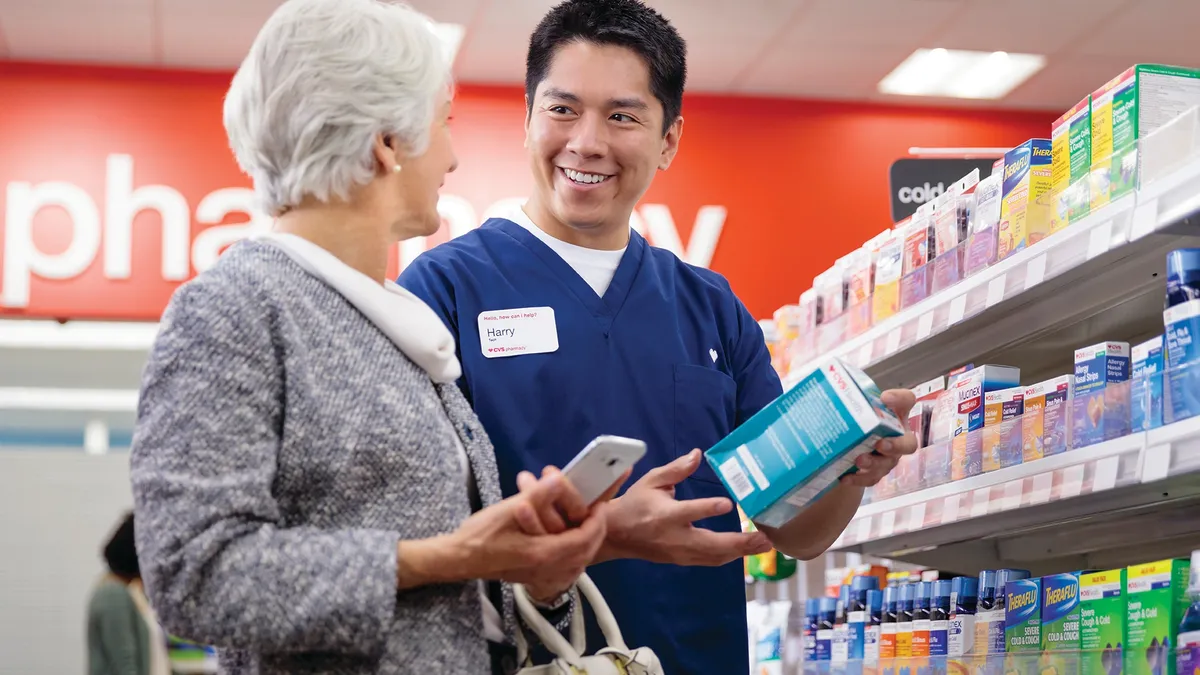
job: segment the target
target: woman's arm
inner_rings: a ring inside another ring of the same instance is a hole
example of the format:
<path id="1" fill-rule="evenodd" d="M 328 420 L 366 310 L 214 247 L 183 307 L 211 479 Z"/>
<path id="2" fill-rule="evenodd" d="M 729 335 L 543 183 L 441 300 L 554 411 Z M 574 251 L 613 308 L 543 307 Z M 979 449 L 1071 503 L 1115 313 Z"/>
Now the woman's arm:
<path id="1" fill-rule="evenodd" d="M 282 419 L 283 378 L 271 332 L 269 310 L 249 293 L 200 280 L 180 288 L 170 303 L 144 373 L 130 468 L 138 522 L 137 541 L 147 593 L 165 626 L 174 634 L 216 646 L 272 651 L 328 651 L 375 654 L 384 648 L 396 604 L 398 537 L 394 532 L 364 528 L 327 531 L 309 527 L 285 527 L 281 510 L 272 493 Z"/>
<path id="2" fill-rule="evenodd" d="M 144 675 L 148 655 L 139 653 L 137 636 L 140 617 L 134 603 L 127 590 L 115 587 L 100 590 L 93 610 L 98 616 L 92 617 L 100 644 L 92 647 L 102 653 L 112 672 L 122 675 Z"/>

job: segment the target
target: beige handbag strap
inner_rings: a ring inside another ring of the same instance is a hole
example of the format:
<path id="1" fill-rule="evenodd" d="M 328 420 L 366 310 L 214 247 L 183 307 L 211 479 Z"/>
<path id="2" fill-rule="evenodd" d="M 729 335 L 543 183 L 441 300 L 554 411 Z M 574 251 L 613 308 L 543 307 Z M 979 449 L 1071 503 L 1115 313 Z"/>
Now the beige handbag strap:
<path id="1" fill-rule="evenodd" d="M 581 658 L 586 649 L 586 635 L 581 601 L 577 601 L 572 615 L 570 643 L 549 623 L 533 605 L 523 585 L 514 584 L 514 595 L 518 611 L 522 620 L 547 648 L 553 654 L 571 666 L 582 668 Z M 628 648 L 610 608 L 594 583 L 586 574 L 581 574 L 575 586 L 592 608 L 609 649 L 627 652 Z M 518 664 L 527 665 L 529 651 L 519 627 L 516 633 L 518 651 Z"/>

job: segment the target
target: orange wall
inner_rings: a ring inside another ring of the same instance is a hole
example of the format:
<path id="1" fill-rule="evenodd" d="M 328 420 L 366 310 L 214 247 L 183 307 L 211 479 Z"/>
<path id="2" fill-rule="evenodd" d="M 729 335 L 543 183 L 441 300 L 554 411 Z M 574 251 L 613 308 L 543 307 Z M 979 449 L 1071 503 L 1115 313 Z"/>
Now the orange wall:
<path id="1" fill-rule="evenodd" d="M 727 207 L 727 218 L 710 267 L 726 275 L 755 316 L 766 317 L 778 306 L 790 302 L 838 257 L 890 225 L 887 169 L 912 146 L 1008 146 L 1049 133 L 1050 113 L 1004 113 L 782 100 L 689 96 L 684 105 L 685 124 L 680 155 L 671 170 L 659 176 L 643 202 L 667 204 L 686 247 L 696 213 L 704 204 Z M 179 190 L 193 212 L 203 196 L 219 188 L 250 185 L 238 171 L 227 148 L 221 123 L 221 101 L 229 75 L 155 72 L 0 63 L 0 181 L 70 181 L 91 194 L 104 218 L 105 156 L 122 152 L 134 156 L 134 186 L 160 182 Z M 456 101 L 454 131 L 461 169 L 448 179 L 444 192 L 466 198 L 480 215 L 495 200 L 527 194 L 529 183 L 522 145 L 524 112 L 521 89 L 463 85 Z M 31 278 L 29 304 L 21 309 L 0 307 L 0 314 L 155 318 L 178 282 L 162 280 L 158 267 L 162 240 L 154 214 L 142 213 L 134 223 L 133 278 L 113 281 L 103 275 L 101 252 L 85 271 L 70 279 Z M 70 225 L 57 209 L 44 209 L 34 222 L 37 247 L 48 255 L 66 249 Z M 0 266 L 3 262 L 4 237 L 0 237 Z M 225 224 L 246 220 L 232 215 Z M 202 226 L 192 222 L 193 237 Z"/>

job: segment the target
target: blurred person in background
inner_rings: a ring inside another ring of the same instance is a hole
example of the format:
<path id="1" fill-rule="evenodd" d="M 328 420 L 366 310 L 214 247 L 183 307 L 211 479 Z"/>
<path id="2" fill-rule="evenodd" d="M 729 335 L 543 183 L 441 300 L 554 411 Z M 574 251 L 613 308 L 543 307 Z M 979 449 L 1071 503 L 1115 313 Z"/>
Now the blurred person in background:
<path id="1" fill-rule="evenodd" d="M 87 611 L 88 671 L 90 675 L 170 675 L 170 669 L 164 636 L 144 594 L 135 542 L 135 526 L 133 513 L 128 513 L 123 518 L 103 548 L 103 556 L 108 570 L 93 589 Z"/>
<path id="2" fill-rule="evenodd" d="M 585 506 L 561 473 L 547 471 L 523 494 L 502 500 L 491 442 L 455 383 L 461 372 L 452 336 L 426 304 L 386 279 L 388 252 L 398 241 L 438 230 L 438 190 L 457 163 L 448 128 L 452 92 L 448 59 L 429 19 L 405 7 L 372 0 L 287 0 L 266 22 L 232 81 L 225 103 L 224 122 L 237 163 L 250 175 L 264 210 L 277 218 L 273 230 L 232 246 L 210 270 L 178 289 L 164 315 L 143 376 L 131 461 L 138 548 L 149 597 L 171 634 L 217 648 L 222 671 L 237 673 L 481 673 L 502 671 L 517 629 L 511 583 L 522 583 L 551 623 L 565 630 L 575 603 L 570 589 L 605 537 L 604 501 Z"/>
<path id="3" fill-rule="evenodd" d="M 496 445 L 503 487 L 508 495 L 531 487 L 529 471 L 564 461 L 596 435 L 613 434 L 643 439 L 650 450 L 627 491 L 609 505 L 607 541 L 589 574 L 606 598 L 629 643 L 651 647 L 671 675 L 746 673 L 748 649 L 742 557 L 774 548 L 806 561 L 822 553 L 837 539 L 861 503 L 864 489 L 881 479 L 917 446 L 913 435 L 882 442 L 875 454 L 859 458 L 858 471 L 783 527 L 744 535 L 729 495 L 699 450 L 711 447 L 783 393 L 760 327 L 721 274 L 684 263 L 668 251 L 650 246 L 630 225 L 631 213 L 657 174 L 670 168 L 679 150 L 683 131 L 682 102 L 686 76 L 686 44 L 674 27 L 658 12 L 637 0 L 566 0 L 548 11 L 529 39 L 526 63 L 526 142 L 533 190 L 526 204 L 416 258 L 397 281 L 431 305 L 456 335 L 464 372 L 460 384 Z M 480 314 L 501 310 L 539 315 L 509 342 L 509 355 L 496 357 L 478 328 Z M 883 400 L 904 420 L 915 402 L 911 391 L 885 391 Z M 595 622 L 589 622 L 589 645 L 602 639 Z"/>

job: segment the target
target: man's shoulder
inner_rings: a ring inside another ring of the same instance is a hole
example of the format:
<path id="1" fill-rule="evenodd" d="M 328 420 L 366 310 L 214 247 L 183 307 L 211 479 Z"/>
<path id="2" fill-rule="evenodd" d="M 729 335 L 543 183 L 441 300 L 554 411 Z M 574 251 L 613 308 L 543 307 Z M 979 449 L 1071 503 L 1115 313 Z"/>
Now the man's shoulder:
<path id="1" fill-rule="evenodd" d="M 652 257 L 656 269 L 661 277 L 669 277 L 673 279 L 676 292 L 698 294 L 722 305 L 736 306 L 738 299 L 726 277 L 713 270 L 686 262 L 670 251 L 652 246 L 648 246 L 648 255 Z"/>
<path id="2" fill-rule="evenodd" d="M 497 246 L 511 241 L 511 237 L 498 227 L 497 219 L 490 219 L 476 228 L 435 246 L 419 254 L 405 269 L 401 276 L 402 281 L 406 276 L 438 270 L 445 271 L 451 270 L 466 264 L 476 265 L 481 262 L 492 260 Z"/>

